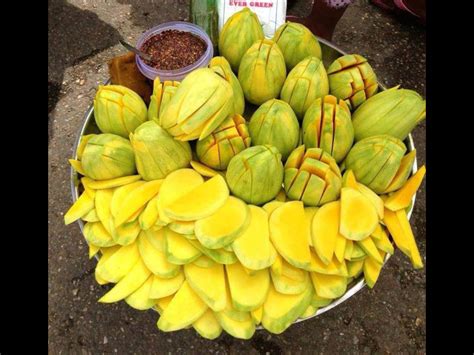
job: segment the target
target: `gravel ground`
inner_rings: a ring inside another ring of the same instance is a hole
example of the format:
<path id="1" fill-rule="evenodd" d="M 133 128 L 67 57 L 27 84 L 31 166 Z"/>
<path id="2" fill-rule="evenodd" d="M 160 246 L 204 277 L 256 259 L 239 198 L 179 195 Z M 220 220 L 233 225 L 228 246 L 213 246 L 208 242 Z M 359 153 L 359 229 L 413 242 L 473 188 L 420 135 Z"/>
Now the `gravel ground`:
<path id="1" fill-rule="evenodd" d="M 215 341 L 204 340 L 191 329 L 168 334 L 159 332 L 156 327 L 157 316 L 153 311 L 141 312 L 132 309 L 123 302 L 109 305 L 98 304 L 97 300 L 109 287 L 95 284 L 93 273 L 96 261 L 87 259 L 87 246 L 76 224 L 67 227 L 63 226 L 63 215 L 71 203 L 68 158 L 72 156 L 72 148 L 86 110 L 93 100 L 96 86 L 108 79 L 106 60 L 124 51 L 117 42 L 120 36 L 133 43 L 142 32 L 155 24 L 171 20 L 187 19 L 188 1 L 71 0 L 67 1 L 49 0 L 49 70 L 48 77 L 49 99 L 49 202 L 48 223 L 49 227 L 48 332 L 50 353 L 138 353 L 246 353 L 250 354 L 309 353 L 333 354 L 342 353 L 425 353 L 425 270 L 414 271 L 406 257 L 397 251 L 384 268 L 374 290 L 365 289 L 338 307 L 318 317 L 292 326 L 280 336 L 273 335 L 263 330 L 257 332 L 250 341 L 239 341 L 225 334 Z M 356 1 L 346 12 L 336 28 L 332 41 L 348 52 L 359 53 L 368 58 L 382 82 L 388 86 L 402 85 L 425 95 L 425 31 L 417 25 L 388 15 L 364 1 Z M 413 228 L 423 259 L 425 255 L 426 228 L 425 213 L 425 189 L 424 184 L 419 192 L 412 219 Z M 415 129 L 414 136 L 419 165 L 425 162 L 425 124 Z M 301 1 L 288 12 L 293 13 L 306 13 L 308 5 Z"/>

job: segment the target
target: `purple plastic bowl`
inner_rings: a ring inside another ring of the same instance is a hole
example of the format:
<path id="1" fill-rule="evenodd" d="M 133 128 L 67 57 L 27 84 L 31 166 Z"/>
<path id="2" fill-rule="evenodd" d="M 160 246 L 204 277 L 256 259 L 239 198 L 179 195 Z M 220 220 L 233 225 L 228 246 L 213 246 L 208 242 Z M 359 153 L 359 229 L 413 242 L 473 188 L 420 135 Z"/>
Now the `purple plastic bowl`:
<path id="1" fill-rule="evenodd" d="M 166 30 L 175 30 L 189 32 L 199 37 L 207 44 L 207 48 L 204 54 L 194 63 L 188 66 L 174 70 L 159 70 L 149 66 L 138 56 L 136 56 L 136 63 L 141 73 L 149 79 L 154 80 L 157 76 L 162 81 L 168 80 L 173 81 L 180 81 L 188 74 L 192 71 L 199 68 L 207 67 L 213 56 L 213 46 L 209 36 L 207 34 L 201 27 L 191 23 L 180 21 L 171 21 L 154 27 L 142 34 L 137 43 L 136 47 L 140 49 L 141 47 L 147 39 Z"/>

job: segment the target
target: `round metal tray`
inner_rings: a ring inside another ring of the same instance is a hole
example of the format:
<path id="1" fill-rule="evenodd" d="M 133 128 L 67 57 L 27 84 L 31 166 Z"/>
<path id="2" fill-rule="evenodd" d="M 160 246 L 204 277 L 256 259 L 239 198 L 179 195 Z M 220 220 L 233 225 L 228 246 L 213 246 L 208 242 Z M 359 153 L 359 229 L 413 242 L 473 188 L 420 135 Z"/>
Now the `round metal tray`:
<path id="1" fill-rule="evenodd" d="M 319 308 L 315 314 L 307 318 L 299 318 L 293 323 L 297 323 L 317 316 L 326 312 L 347 300 L 366 286 L 363 274 L 349 284 L 345 294 L 328 305 L 324 307 Z M 74 159 L 77 159 L 77 148 L 82 136 L 93 133 L 101 133 L 95 123 L 93 109 L 93 105 L 91 105 L 85 115 L 84 121 L 78 133 L 74 148 Z M 325 40 L 320 38 L 319 41 L 321 45 L 323 56 L 323 61 L 326 68 L 337 58 L 348 53 L 342 50 L 333 44 Z M 78 175 L 71 166 L 71 190 L 73 203 L 79 196 L 79 185 L 80 183 Z M 411 133 L 405 141 L 408 151 L 413 151 L 415 148 Z M 415 203 L 416 195 L 412 199 L 412 205 L 408 213 L 408 218 L 410 219 Z M 413 175 L 417 169 L 417 159 L 415 158 L 412 171 Z M 385 86 L 379 82 L 379 91 L 387 90 Z M 84 224 L 79 218 L 78 223 L 82 232 Z M 390 258 L 390 254 L 386 254 L 384 264 Z M 99 260 L 97 254 L 95 259 Z M 262 329 L 259 325 L 258 329 Z"/>

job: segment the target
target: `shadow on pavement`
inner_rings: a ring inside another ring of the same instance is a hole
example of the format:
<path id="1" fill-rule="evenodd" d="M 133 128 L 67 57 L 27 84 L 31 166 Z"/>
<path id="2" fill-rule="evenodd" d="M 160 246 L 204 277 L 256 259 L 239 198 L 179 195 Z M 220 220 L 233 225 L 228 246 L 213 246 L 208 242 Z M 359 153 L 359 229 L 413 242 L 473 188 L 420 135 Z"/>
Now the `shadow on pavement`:
<path id="1" fill-rule="evenodd" d="M 60 96 L 64 72 L 66 68 L 87 58 L 106 48 L 116 44 L 121 37 L 117 30 L 103 21 L 94 13 L 86 10 L 82 10 L 74 6 L 69 4 L 64 0 L 48 0 L 48 114 L 53 110 Z"/>

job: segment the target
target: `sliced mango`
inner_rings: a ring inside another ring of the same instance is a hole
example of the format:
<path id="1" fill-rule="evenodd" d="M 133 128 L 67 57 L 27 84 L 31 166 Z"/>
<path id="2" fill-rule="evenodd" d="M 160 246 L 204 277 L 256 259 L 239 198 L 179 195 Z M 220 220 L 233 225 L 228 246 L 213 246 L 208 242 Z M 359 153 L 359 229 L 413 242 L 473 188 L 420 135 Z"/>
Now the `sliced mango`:
<path id="1" fill-rule="evenodd" d="M 97 215 L 95 208 L 94 208 L 87 213 L 87 214 L 80 218 L 84 221 L 89 222 L 100 222 L 100 220 Z"/>
<path id="2" fill-rule="evenodd" d="M 99 285 L 103 285 L 109 283 L 109 281 L 102 278 L 98 273 L 98 268 L 100 271 L 100 266 L 106 262 L 113 254 L 121 248 L 120 246 L 112 246 L 114 247 L 102 248 L 101 249 L 101 254 L 102 254 L 98 261 L 98 262 L 94 271 L 94 274 L 96 281 Z"/>
<path id="3" fill-rule="evenodd" d="M 234 252 L 229 252 L 222 248 L 220 249 L 210 249 L 203 246 L 196 240 L 190 240 L 191 244 L 200 251 L 207 256 L 217 263 L 222 264 L 233 264 L 238 260 Z"/>
<path id="4" fill-rule="evenodd" d="M 372 204 L 376 210 L 379 219 L 383 219 L 384 213 L 384 202 L 376 193 L 366 186 L 360 183 L 358 183 L 358 189 Z"/>
<path id="5" fill-rule="evenodd" d="M 169 296 L 177 292 L 177 291 L 181 286 L 185 279 L 184 274 L 181 270 L 177 275 L 171 278 L 162 278 L 156 275 L 153 275 L 153 281 L 151 287 L 149 291 L 149 298 L 153 299 L 157 299 Z"/>
<path id="6" fill-rule="evenodd" d="M 146 182 L 142 185 L 133 190 L 125 197 L 115 218 L 115 227 L 119 226 L 126 221 L 156 195 L 157 195 L 164 180 L 154 180 Z"/>
<path id="7" fill-rule="evenodd" d="M 64 216 L 64 221 L 65 225 L 68 225 L 79 219 L 91 211 L 94 207 L 94 197 L 92 197 L 88 194 L 84 192 L 79 197 L 75 202 L 69 209 Z"/>
<path id="8" fill-rule="evenodd" d="M 348 261 L 347 264 L 348 273 L 348 277 L 357 277 L 363 269 L 364 262 L 365 258 L 364 260 Z"/>
<path id="9" fill-rule="evenodd" d="M 199 162 L 195 161 L 192 160 L 190 163 L 192 168 L 201 175 L 205 177 L 212 177 L 218 174 L 218 172 L 211 168 Z"/>
<path id="10" fill-rule="evenodd" d="M 319 208 L 317 207 L 305 207 L 304 209 L 305 213 L 306 223 L 308 238 L 309 244 L 312 248 L 313 246 L 312 237 L 311 235 L 312 221 L 315 215 Z"/>
<path id="11" fill-rule="evenodd" d="M 272 213 L 269 220 L 270 237 L 273 244 L 276 249 L 283 258 L 296 267 L 303 268 L 308 268 L 311 262 L 310 249 L 305 226 L 306 220 L 302 201 L 292 201 L 286 202 Z"/>
<path id="12" fill-rule="evenodd" d="M 157 204 L 158 196 L 157 194 L 156 196 L 151 199 L 146 205 L 144 209 L 140 214 L 138 218 L 139 225 L 142 230 L 146 230 L 154 226 L 159 217 Z"/>
<path id="13" fill-rule="evenodd" d="M 184 273 L 189 284 L 199 296 L 213 311 L 218 312 L 223 310 L 226 306 L 227 301 L 226 288 L 226 278 L 223 265 L 217 263 L 207 268 L 202 268 L 191 263 L 184 266 Z"/>
<path id="14" fill-rule="evenodd" d="M 276 291 L 275 287 L 272 285 L 269 290 L 267 298 L 263 306 L 262 326 L 270 332 L 276 334 L 280 334 L 290 326 L 307 308 L 311 301 L 314 292 L 312 287 L 307 287 L 305 291 L 296 295 L 283 294 Z"/>
<path id="15" fill-rule="evenodd" d="M 333 257 L 328 265 L 324 264 L 315 252 L 311 252 L 312 259 L 311 262 L 311 270 L 309 271 L 330 275 L 348 276 L 348 272 L 345 261 L 340 262 L 335 258 Z"/>
<path id="16" fill-rule="evenodd" d="M 416 148 L 408 153 L 402 158 L 400 166 L 392 180 L 389 185 L 384 192 L 386 194 L 397 190 L 403 186 L 406 182 L 412 170 L 414 162 L 416 158 Z"/>
<path id="17" fill-rule="evenodd" d="M 251 311 L 250 310 L 251 316 L 255 324 L 256 325 L 260 324 L 263 314 L 263 305 L 259 307 Z"/>
<path id="18" fill-rule="evenodd" d="M 110 211 L 111 215 L 115 218 L 117 216 L 120 209 L 126 197 L 135 189 L 145 184 L 145 181 L 139 180 L 119 187 L 115 189 L 112 198 L 110 205 Z"/>
<path id="19" fill-rule="evenodd" d="M 169 229 L 177 233 L 189 235 L 194 233 L 195 226 L 195 222 L 193 221 L 172 221 L 167 225 Z"/>
<path id="20" fill-rule="evenodd" d="M 327 275 L 315 272 L 311 272 L 311 277 L 313 284 L 314 288 L 319 296 L 332 299 L 337 298 L 341 296 L 345 293 L 347 288 L 346 277 L 334 275 Z"/>
<path id="21" fill-rule="evenodd" d="M 348 187 L 341 188 L 340 213 L 340 221 L 339 232 L 348 239 L 355 240 L 361 240 L 369 236 L 375 229 L 379 221 L 377 212 L 371 201 L 356 189 Z"/>
<path id="22" fill-rule="evenodd" d="M 192 324 L 193 327 L 203 338 L 213 340 L 220 336 L 222 332 L 222 328 L 219 323 L 213 311 L 208 308 L 205 313 L 198 319 Z"/>
<path id="23" fill-rule="evenodd" d="M 275 260 L 271 266 L 271 271 L 275 273 L 277 276 L 282 275 L 283 262 L 283 258 L 279 255 L 281 254 L 276 253 L 276 255 Z"/>
<path id="24" fill-rule="evenodd" d="M 96 191 L 94 202 L 97 215 L 99 219 L 102 223 L 105 229 L 113 236 L 113 230 L 112 226 L 110 222 L 111 218 L 111 203 L 114 192 L 114 189 L 102 189 Z"/>
<path id="25" fill-rule="evenodd" d="M 132 268 L 140 258 L 138 247 L 135 243 L 127 246 L 119 247 L 115 250 L 107 248 L 104 252 L 97 265 L 95 271 L 96 275 L 100 277 L 103 280 L 115 283 L 119 282 Z"/>
<path id="26" fill-rule="evenodd" d="M 88 245 L 89 249 L 89 255 L 88 253 L 89 259 L 91 259 L 97 254 L 100 249 L 101 248 L 92 244 L 90 244 Z"/>
<path id="27" fill-rule="evenodd" d="M 336 237 L 336 242 L 334 252 L 335 257 L 336 257 L 339 262 L 343 262 L 344 260 L 344 256 L 346 247 L 346 243 L 348 240 L 340 234 L 338 233 Z"/>
<path id="28" fill-rule="evenodd" d="M 230 265 L 226 265 L 227 276 L 233 307 L 240 311 L 250 311 L 257 308 L 262 305 L 265 300 L 270 284 L 270 276 L 267 269 L 257 271 L 252 275 L 248 275 L 241 264 L 238 262 Z"/>
<path id="29" fill-rule="evenodd" d="M 88 243 L 101 247 L 109 247 L 117 244 L 112 237 L 107 231 L 104 227 L 101 222 L 88 222 L 84 225 L 83 232 L 84 236 Z"/>
<path id="30" fill-rule="evenodd" d="M 315 315 L 318 309 L 318 308 L 310 304 L 306 309 L 301 315 L 299 318 L 304 319 L 309 318 Z"/>
<path id="31" fill-rule="evenodd" d="M 353 188 L 358 189 L 358 183 L 352 170 L 347 170 L 344 174 L 342 180 L 342 187 L 349 187 Z"/>
<path id="32" fill-rule="evenodd" d="M 284 204 L 284 202 L 275 200 L 268 202 L 261 207 L 267 212 L 267 213 L 269 217 L 270 217 L 273 211 Z"/>
<path id="33" fill-rule="evenodd" d="M 125 223 L 117 227 L 112 229 L 113 235 L 112 233 L 113 238 L 117 244 L 124 245 L 128 245 L 134 242 L 138 236 L 141 230 L 140 226 L 137 220 L 132 222 Z"/>
<path id="34" fill-rule="evenodd" d="M 150 291 L 153 281 L 153 275 L 150 275 L 143 285 L 141 286 L 135 291 L 131 294 L 125 298 L 125 302 L 130 306 L 135 309 L 140 310 L 146 310 L 151 308 L 155 305 L 155 301 L 149 297 Z"/>
<path id="35" fill-rule="evenodd" d="M 190 221 L 205 218 L 211 215 L 224 205 L 229 196 L 229 191 L 225 179 L 220 175 L 216 175 L 197 187 L 165 207 L 164 208 L 164 212 L 169 218 L 184 221 Z"/>
<path id="36" fill-rule="evenodd" d="M 201 175 L 192 169 L 178 169 L 170 174 L 166 177 L 160 190 L 158 201 L 158 209 L 161 220 L 166 224 L 172 222 L 163 212 L 163 208 L 205 182 Z"/>
<path id="37" fill-rule="evenodd" d="M 223 312 L 216 312 L 215 315 L 219 322 L 222 328 L 229 334 L 236 338 L 243 339 L 250 339 L 255 332 L 255 324 L 251 318 L 247 320 L 243 321 L 238 321 L 230 317 Z"/>
<path id="38" fill-rule="evenodd" d="M 276 201 L 286 202 L 287 198 L 286 194 L 284 189 L 282 188 L 275 198 Z"/>
<path id="39" fill-rule="evenodd" d="M 198 320 L 206 311 L 208 308 L 198 295 L 194 292 L 187 281 L 184 281 L 180 288 L 171 301 L 164 309 L 157 323 L 158 328 L 163 331 L 173 331 L 182 329 Z"/>
<path id="40" fill-rule="evenodd" d="M 379 239 L 375 239 L 373 234 L 372 238 L 376 247 L 380 250 L 390 254 L 393 255 L 394 253 L 394 248 L 391 241 L 389 239 L 387 233 L 383 230 L 382 234 L 381 234 Z"/>
<path id="41" fill-rule="evenodd" d="M 321 261 L 327 265 L 329 264 L 333 257 L 339 232 L 340 216 L 340 201 L 335 201 L 326 204 L 319 208 L 312 221 L 311 232 L 314 248 Z"/>
<path id="42" fill-rule="evenodd" d="M 182 235 L 175 232 L 168 228 L 165 228 L 165 251 L 167 260 L 171 263 L 179 265 L 186 264 L 191 262 L 195 260 L 202 255 L 201 251 L 196 248 L 191 244 L 189 240 Z"/>
<path id="43" fill-rule="evenodd" d="M 375 259 L 369 256 L 364 260 L 363 269 L 364 274 L 364 278 L 367 284 L 370 288 L 373 288 L 379 276 L 380 272 L 382 268 L 382 264 L 378 263 Z M 383 257 L 382 254 L 381 257 Z"/>
<path id="44" fill-rule="evenodd" d="M 378 250 L 372 238 L 368 237 L 364 239 L 357 242 L 357 243 L 364 251 L 367 255 L 373 258 L 373 259 L 381 264 L 383 263 L 383 259 L 382 259 Z"/>
<path id="45" fill-rule="evenodd" d="M 171 302 L 175 295 L 176 294 L 172 294 L 172 295 L 161 298 L 156 300 L 155 306 L 155 310 L 157 310 L 160 315 L 163 313 L 163 312 Z"/>
<path id="46" fill-rule="evenodd" d="M 410 253 L 411 257 L 410 258 L 415 269 L 423 268 L 423 262 L 416 243 L 415 238 L 413 234 L 411 226 L 408 219 L 406 211 L 403 209 L 397 211 L 396 214 L 398 220 L 409 242 L 410 249 Z"/>
<path id="47" fill-rule="evenodd" d="M 138 237 L 137 241 L 138 247 L 141 257 L 146 265 L 150 270 L 154 274 L 159 276 L 163 278 L 170 278 L 174 277 L 178 274 L 180 270 L 180 266 L 173 264 L 168 261 L 164 252 L 160 251 L 153 246 L 148 240 L 145 234 L 141 232 Z"/>
<path id="48" fill-rule="evenodd" d="M 380 240 L 385 232 L 383 229 L 383 226 L 379 223 L 374 231 L 371 235 L 372 239 L 375 240 Z"/>
<path id="49" fill-rule="evenodd" d="M 203 246 L 212 249 L 218 249 L 234 241 L 248 225 L 250 218 L 249 208 L 243 201 L 233 196 L 229 196 L 225 202 L 216 212 L 209 216 L 196 221 L 195 226 L 195 234 L 197 238 Z"/>
<path id="50" fill-rule="evenodd" d="M 77 148 L 76 153 L 78 159 L 80 160 L 82 159 L 82 155 L 86 145 L 90 138 L 91 138 L 97 135 L 95 134 L 91 134 L 87 135 L 83 135 Z"/>
<path id="51" fill-rule="evenodd" d="M 415 174 L 407 180 L 407 182 L 397 191 L 392 195 L 388 197 L 384 203 L 385 208 L 394 211 L 407 208 L 412 200 L 413 197 L 420 186 L 422 182 L 426 172 L 425 164 L 421 168 L 419 168 Z"/>
<path id="52" fill-rule="evenodd" d="M 249 225 L 243 232 L 232 244 L 233 250 L 240 261 L 246 268 L 253 270 L 258 270 L 266 268 L 272 265 L 276 257 L 276 252 L 270 241 L 270 237 L 268 219 L 268 214 L 264 209 L 253 205 L 249 205 L 250 219 Z"/>
<path id="53" fill-rule="evenodd" d="M 367 257 L 367 255 L 363 249 L 355 242 L 353 242 L 353 245 L 352 252 L 350 260 L 353 261 L 357 260 L 361 260 Z"/>
<path id="54" fill-rule="evenodd" d="M 95 180 L 93 180 L 85 176 L 80 179 L 81 183 L 86 193 L 93 199 L 95 198 L 95 196 L 96 190 L 91 188 L 90 188 L 89 184 Z"/>
<path id="55" fill-rule="evenodd" d="M 304 281 L 306 278 L 306 274 L 305 270 L 298 268 L 295 267 L 290 264 L 283 259 L 282 260 L 282 264 L 281 275 L 285 276 L 296 281 Z"/>
<path id="56" fill-rule="evenodd" d="M 116 302 L 125 298 L 131 294 L 141 286 L 148 278 L 151 274 L 150 270 L 145 265 L 140 257 L 132 268 L 112 289 L 99 299 L 99 302 L 104 303 L 111 303 Z"/>
<path id="57" fill-rule="evenodd" d="M 272 272 L 270 272 L 272 278 L 273 284 L 277 292 L 290 295 L 296 294 L 300 294 L 306 290 L 310 285 L 310 280 L 308 272 L 304 271 L 304 280 L 295 280 L 291 278 L 282 274 L 281 275 L 277 275 Z"/>
<path id="58" fill-rule="evenodd" d="M 89 188 L 97 190 L 114 188 L 132 183 L 140 180 L 141 179 L 140 175 L 131 175 L 129 176 L 125 176 L 117 178 L 107 180 L 103 180 L 99 181 L 94 180 L 89 183 Z"/>
<path id="59" fill-rule="evenodd" d="M 344 259 L 347 260 L 351 260 L 352 253 L 353 249 L 353 243 L 355 243 L 351 240 L 347 239 L 346 242 L 346 246 L 344 255 Z"/>
<path id="60" fill-rule="evenodd" d="M 73 169 L 78 173 L 82 175 L 86 175 L 83 169 L 81 161 L 72 159 L 70 159 L 68 160 Z"/>
<path id="61" fill-rule="evenodd" d="M 207 256 L 206 255 L 202 255 L 192 262 L 194 263 L 193 264 L 200 267 L 205 268 L 212 266 L 216 263 L 216 262 Z"/>
<path id="62" fill-rule="evenodd" d="M 311 305 L 314 307 L 319 308 L 324 307 L 332 303 L 333 299 L 329 298 L 325 298 L 318 295 L 314 291 L 311 301 Z"/>
<path id="63" fill-rule="evenodd" d="M 165 252 L 165 233 L 166 229 L 164 227 L 163 229 L 155 230 L 151 229 L 143 232 L 145 235 L 147 239 L 154 248 L 161 252 Z"/>

